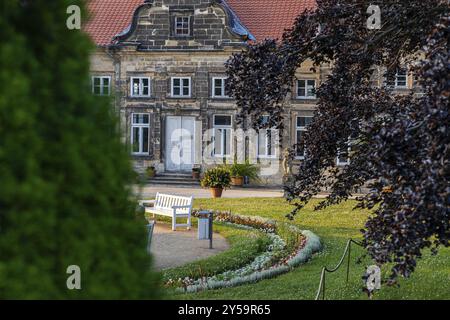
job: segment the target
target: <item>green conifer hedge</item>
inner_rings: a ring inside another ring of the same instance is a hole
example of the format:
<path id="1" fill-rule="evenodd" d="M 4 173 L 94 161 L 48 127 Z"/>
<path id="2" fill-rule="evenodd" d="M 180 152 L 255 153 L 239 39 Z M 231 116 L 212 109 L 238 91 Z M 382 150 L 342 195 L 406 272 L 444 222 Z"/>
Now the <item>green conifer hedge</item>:
<path id="1" fill-rule="evenodd" d="M 136 216 L 130 188 L 133 176 L 127 153 L 120 140 L 115 117 L 110 99 L 93 96 L 90 91 L 89 55 L 95 48 L 86 35 L 78 30 L 69 30 L 66 25 L 68 5 L 78 4 L 83 8 L 81 1 L 60 0 L 56 1 L 40 0 L 27 1 L 5 0 L 1 4 L 0 25 L 1 40 L 0 53 L 0 292 L 0 299 L 152 299 L 158 297 L 158 281 L 151 271 L 151 261 L 146 252 L 146 232 L 144 218 Z M 68 265 L 78 265 L 81 269 L 81 290 L 67 290 L 66 281 L 69 276 L 66 272 Z M 84 21 L 86 12 L 82 11 Z"/>

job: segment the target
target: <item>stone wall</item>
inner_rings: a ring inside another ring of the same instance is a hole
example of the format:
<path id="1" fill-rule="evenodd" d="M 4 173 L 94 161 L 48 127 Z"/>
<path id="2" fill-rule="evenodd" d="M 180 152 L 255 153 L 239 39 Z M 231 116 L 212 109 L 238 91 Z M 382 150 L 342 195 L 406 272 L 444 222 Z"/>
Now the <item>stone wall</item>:
<path id="1" fill-rule="evenodd" d="M 120 109 L 122 129 L 125 143 L 130 141 L 131 123 L 131 114 L 135 112 L 140 113 L 149 113 L 151 120 L 150 154 L 146 156 L 133 156 L 136 166 L 142 170 L 150 165 L 155 165 L 159 171 L 164 171 L 165 151 L 165 144 L 164 137 L 166 117 L 172 115 L 196 116 L 197 128 L 201 128 L 200 132 L 196 132 L 196 165 L 200 165 L 205 168 L 224 162 L 222 158 L 211 158 L 207 151 L 210 146 L 212 137 L 208 134 L 208 129 L 212 128 L 213 116 L 217 114 L 227 114 L 236 117 L 236 109 L 235 102 L 230 99 L 216 99 L 211 97 L 213 77 L 225 75 L 225 68 L 224 64 L 235 50 L 226 50 L 211 52 L 138 52 L 131 47 L 122 49 L 106 59 L 107 52 L 98 52 L 93 59 L 93 73 L 98 74 L 102 69 L 107 74 L 114 75 L 116 97 L 120 102 Z M 262 185 L 277 185 L 281 184 L 283 173 L 281 165 L 284 149 L 295 144 L 295 135 L 296 117 L 300 115 L 312 116 L 315 106 L 316 100 L 298 100 L 290 96 L 286 100 L 285 126 L 286 130 L 283 137 L 283 145 L 278 148 L 275 158 L 267 159 L 261 159 L 257 157 L 256 148 L 256 137 L 245 132 L 245 138 L 233 141 L 231 156 L 225 159 L 227 163 L 232 163 L 235 155 L 240 162 L 244 161 L 246 154 L 252 163 L 257 163 L 266 171 L 271 173 L 261 179 Z M 173 76 L 190 76 L 193 80 L 193 90 L 191 98 L 171 98 L 169 80 Z M 151 77 L 151 98 L 134 98 L 130 96 L 130 78 L 136 76 Z M 314 78 L 320 81 L 326 72 L 325 68 L 319 69 L 317 73 L 310 73 L 310 64 L 306 63 L 298 72 L 298 77 Z M 113 61 L 120 61 L 120 71 L 115 75 Z M 235 133 L 239 128 L 234 124 Z"/>
<path id="2" fill-rule="evenodd" d="M 226 8 L 217 1 L 199 0 L 155 0 L 142 7 L 136 12 L 137 20 L 133 31 L 121 40 L 122 42 L 133 43 L 138 43 L 138 50 L 143 51 L 168 50 L 217 50 L 227 46 L 242 46 L 242 38 L 233 32 L 229 25 L 232 18 L 226 13 Z M 190 31 L 188 35 L 179 36 L 175 34 L 175 18 L 185 16 L 189 17 Z"/>

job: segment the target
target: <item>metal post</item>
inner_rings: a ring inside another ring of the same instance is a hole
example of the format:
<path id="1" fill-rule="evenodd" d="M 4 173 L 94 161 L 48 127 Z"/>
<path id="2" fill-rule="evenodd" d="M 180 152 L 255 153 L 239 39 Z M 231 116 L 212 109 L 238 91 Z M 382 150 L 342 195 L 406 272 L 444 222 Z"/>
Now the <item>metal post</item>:
<path id="1" fill-rule="evenodd" d="M 213 249 L 213 213 L 214 212 L 210 211 L 209 216 L 209 231 L 210 247 L 208 248 Z"/>
<path id="2" fill-rule="evenodd" d="M 350 265 L 351 253 L 351 241 L 349 241 L 348 250 L 348 255 L 347 270 L 346 281 L 348 284 L 349 278 Z"/>
<path id="3" fill-rule="evenodd" d="M 322 285 L 322 300 L 325 300 L 325 271 L 324 274 Z"/>

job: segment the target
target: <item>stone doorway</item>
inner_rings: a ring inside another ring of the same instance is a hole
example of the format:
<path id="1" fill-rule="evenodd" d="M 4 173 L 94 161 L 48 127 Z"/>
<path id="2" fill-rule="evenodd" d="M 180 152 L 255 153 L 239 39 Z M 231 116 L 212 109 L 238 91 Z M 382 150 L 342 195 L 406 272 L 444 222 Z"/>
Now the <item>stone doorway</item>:
<path id="1" fill-rule="evenodd" d="M 165 169 L 169 172 L 190 172 L 192 169 L 194 164 L 195 150 L 195 117 L 179 116 L 168 116 L 166 119 L 166 133 L 165 138 L 166 138 Z"/>

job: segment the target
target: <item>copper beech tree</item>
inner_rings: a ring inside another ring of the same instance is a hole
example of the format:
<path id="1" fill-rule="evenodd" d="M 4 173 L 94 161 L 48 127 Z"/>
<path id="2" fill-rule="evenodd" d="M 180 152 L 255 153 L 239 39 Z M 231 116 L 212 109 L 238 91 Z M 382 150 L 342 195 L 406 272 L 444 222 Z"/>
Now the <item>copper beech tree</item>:
<path id="1" fill-rule="evenodd" d="M 373 211 L 363 229 L 364 245 L 371 257 L 380 265 L 392 262 L 392 273 L 389 282 L 394 283 L 399 275 L 408 277 L 414 270 L 423 250 L 430 247 L 435 253 L 439 246 L 449 246 L 450 164 L 449 98 L 450 94 L 449 19 L 449 0 L 374 1 L 350 0 L 318 0 L 316 8 L 301 13 L 291 30 L 287 30 L 280 41 L 269 40 L 249 46 L 248 50 L 231 57 L 227 64 L 229 78 L 227 89 L 237 102 L 240 122 L 250 123 L 254 129 L 274 126 L 283 131 L 283 104 L 293 85 L 296 70 L 307 58 L 316 65 L 329 64 L 332 72 L 316 91 L 318 102 L 313 120 L 305 137 L 306 156 L 298 171 L 285 185 L 286 198 L 296 207 L 288 217 L 293 218 L 312 197 L 327 187 L 331 194 L 315 208 L 320 209 L 347 199 L 363 186 L 369 188 L 370 192 L 358 198 L 357 208 L 367 208 Z M 397 94 L 386 84 L 377 85 L 375 81 L 381 76 L 389 81 L 403 66 L 408 66 L 410 73 L 421 93 Z M 373 30 L 367 25 L 367 8 L 371 5 L 378 5 L 381 11 L 381 28 Z M 337 168 L 336 159 L 339 150 L 350 150 L 350 163 L 342 168 Z M 271 114 L 269 123 L 260 121 L 262 115 Z"/>

